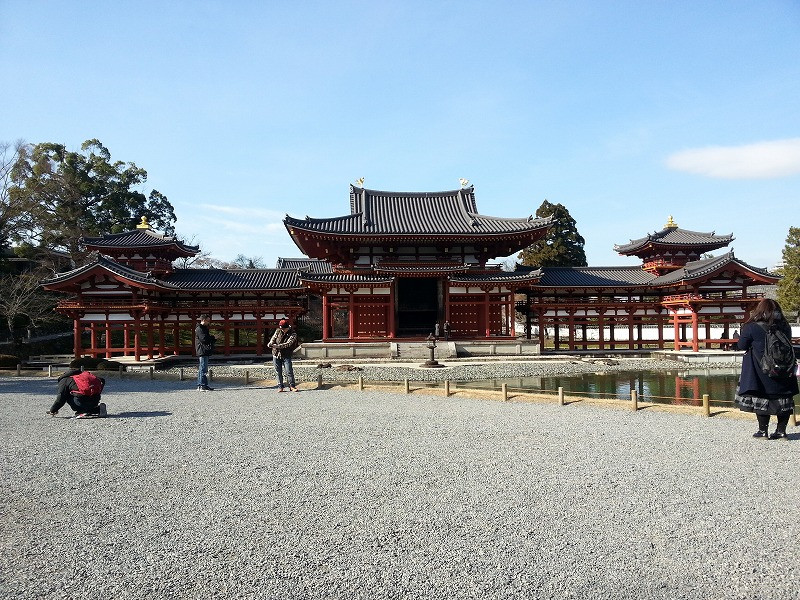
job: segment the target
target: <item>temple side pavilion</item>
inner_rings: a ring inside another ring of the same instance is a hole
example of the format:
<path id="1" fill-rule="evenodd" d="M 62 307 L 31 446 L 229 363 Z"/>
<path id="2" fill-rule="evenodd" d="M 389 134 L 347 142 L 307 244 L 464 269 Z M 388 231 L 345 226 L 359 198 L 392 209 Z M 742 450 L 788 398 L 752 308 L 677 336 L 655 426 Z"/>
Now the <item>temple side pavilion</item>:
<path id="1" fill-rule="evenodd" d="M 517 309 L 525 315 L 526 335 L 530 337 L 534 326 L 542 333 L 552 328 L 554 348 L 567 350 L 664 348 L 668 342 L 676 350 L 686 348 L 696 352 L 702 347 L 731 343 L 731 336 L 764 295 L 747 291 L 750 286 L 777 283 L 780 277 L 737 259 L 731 251 L 716 257 L 703 258 L 707 253 L 726 246 L 734 239 L 732 235 L 719 235 L 681 229 L 671 217 L 663 229 L 614 248 L 623 255 L 640 257 L 642 266 L 551 268 L 535 270 L 539 275 L 538 282 L 524 291 L 525 299 L 519 302 Z M 652 325 L 658 334 L 656 339 L 646 339 L 642 329 Z M 712 339 L 712 327 L 721 328 L 722 334 L 716 339 Z M 620 328 L 626 331 L 625 339 L 614 339 Z M 672 328 L 672 339 L 665 339 L 664 331 Z M 540 347 L 544 350 L 545 336 L 540 335 Z M 588 334 L 597 331 L 596 338 Z"/>
<path id="2" fill-rule="evenodd" d="M 74 356 L 109 357 L 123 355 L 141 359 L 194 353 L 194 330 L 200 314 L 211 313 L 219 340 L 218 351 L 223 354 L 242 353 L 265 354 L 265 338 L 283 318 L 295 320 L 306 311 L 306 290 L 300 285 L 297 268 L 259 269 L 174 269 L 173 262 L 180 257 L 197 255 L 199 248 L 186 245 L 172 237 L 155 233 L 144 218 L 136 230 L 97 238 L 84 238 L 83 245 L 92 252 L 86 265 L 43 281 L 44 288 L 69 294 L 55 309 L 74 320 Z M 87 329 L 90 333 L 89 348 L 82 346 L 82 334 Z"/>

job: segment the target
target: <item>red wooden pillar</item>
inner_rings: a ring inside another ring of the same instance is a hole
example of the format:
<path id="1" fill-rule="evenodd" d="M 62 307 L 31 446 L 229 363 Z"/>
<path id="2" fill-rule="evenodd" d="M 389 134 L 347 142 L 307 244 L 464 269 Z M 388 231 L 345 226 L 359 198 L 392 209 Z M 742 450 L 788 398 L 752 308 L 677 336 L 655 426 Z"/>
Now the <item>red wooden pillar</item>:
<path id="1" fill-rule="evenodd" d="M 76 316 L 74 320 L 73 331 L 74 329 L 74 358 L 81 358 L 81 332 L 80 317 Z"/>
<path id="2" fill-rule="evenodd" d="M 130 323 L 126 322 L 123 325 L 123 336 L 124 356 L 130 356 Z"/>
<path id="3" fill-rule="evenodd" d="M 486 291 L 484 295 L 484 302 L 483 311 L 485 322 L 485 337 L 488 338 L 491 336 L 490 309 L 490 296 L 489 291 Z"/>
<path id="4" fill-rule="evenodd" d="M 604 309 L 598 307 L 598 349 L 602 350 L 605 349 L 605 333 L 604 329 L 605 325 L 604 313 Z"/>
<path id="5" fill-rule="evenodd" d="M 544 352 L 545 348 L 545 324 L 543 316 L 544 311 L 544 307 L 541 307 L 538 316 L 539 338 L 540 352 Z"/>
<path id="6" fill-rule="evenodd" d="M 692 319 L 692 331 L 693 337 L 692 344 L 692 348 L 694 352 L 699 352 L 699 342 L 698 335 L 699 331 L 698 314 L 695 312 L 693 306 L 691 315 Z"/>
<path id="7" fill-rule="evenodd" d="M 90 322 L 90 354 L 93 358 L 97 356 L 97 331 L 95 322 Z"/>
<path id="8" fill-rule="evenodd" d="M 330 336 L 330 308 L 329 297 L 326 291 L 322 297 L 322 310 L 323 326 L 322 337 L 323 341 L 327 341 Z"/>
<path id="9" fill-rule="evenodd" d="M 388 327 L 387 337 L 391 339 L 395 338 L 396 327 L 395 322 L 395 300 L 394 285 L 393 282 L 390 286 L 390 290 L 387 310 L 388 314 L 388 320 L 387 329 Z M 446 311 L 449 311 L 449 304 L 446 300 Z"/>
<path id="10" fill-rule="evenodd" d="M 148 359 L 152 360 L 154 356 L 154 329 L 152 319 L 152 315 L 150 315 L 147 324 L 148 338 L 147 342 L 148 352 Z"/>
<path id="11" fill-rule="evenodd" d="M 568 348 L 571 352 L 575 350 L 575 328 L 574 309 L 570 309 L 568 312 L 569 316 L 568 317 Z"/>
<path id="12" fill-rule="evenodd" d="M 678 318 L 678 313 L 676 309 L 673 313 L 674 338 L 674 350 L 680 350 L 680 336 Z"/>
<path id="13" fill-rule="evenodd" d="M 256 330 L 257 334 L 256 347 L 256 354 L 260 357 L 263 353 L 263 320 L 262 322 L 263 315 L 257 314 L 253 314 L 256 318 Z"/>
<path id="14" fill-rule="evenodd" d="M 134 357 L 137 362 L 141 360 L 141 351 L 140 328 L 141 325 L 139 316 L 137 315 L 134 322 Z"/>
<path id="15" fill-rule="evenodd" d="M 174 355 L 178 355 L 180 350 L 180 320 L 179 322 L 180 314 L 175 314 L 176 321 L 174 325 L 173 353 Z"/>
<path id="16" fill-rule="evenodd" d="M 349 309 L 348 322 L 349 332 L 348 337 L 351 339 L 355 339 L 357 332 L 356 325 L 356 321 L 355 300 L 354 293 L 352 290 L 349 295 L 348 302 L 348 311 Z"/>
<path id="17" fill-rule="evenodd" d="M 225 356 L 230 355 L 230 316 L 226 314 L 224 317 L 224 326 L 223 324 L 224 332 L 224 340 L 225 348 L 224 352 Z"/>
<path id="18" fill-rule="evenodd" d="M 160 357 L 164 357 L 166 355 L 165 340 L 165 324 L 163 320 L 163 314 L 159 324 L 159 343 L 158 352 Z"/>
<path id="19" fill-rule="evenodd" d="M 112 354 L 111 350 L 112 348 L 112 331 L 111 324 L 107 317 L 105 323 L 105 358 L 111 358 Z"/>

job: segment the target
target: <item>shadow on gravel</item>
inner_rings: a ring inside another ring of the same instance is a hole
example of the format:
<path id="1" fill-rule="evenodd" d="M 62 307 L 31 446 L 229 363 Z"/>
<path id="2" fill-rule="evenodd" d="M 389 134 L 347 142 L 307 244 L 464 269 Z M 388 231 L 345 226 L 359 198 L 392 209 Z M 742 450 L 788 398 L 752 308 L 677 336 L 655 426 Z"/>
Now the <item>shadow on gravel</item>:
<path id="1" fill-rule="evenodd" d="M 167 411 L 133 411 L 129 412 L 124 412 L 112 414 L 108 414 L 106 418 L 136 418 L 157 417 L 170 416 L 174 413 Z"/>

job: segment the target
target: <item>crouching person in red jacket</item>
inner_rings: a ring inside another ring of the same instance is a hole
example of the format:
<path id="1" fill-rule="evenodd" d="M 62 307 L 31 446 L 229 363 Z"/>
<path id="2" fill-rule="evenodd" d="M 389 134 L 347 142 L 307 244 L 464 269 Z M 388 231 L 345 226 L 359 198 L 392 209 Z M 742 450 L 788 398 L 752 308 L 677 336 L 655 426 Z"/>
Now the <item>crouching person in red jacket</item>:
<path id="1" fill-rule="evenodd" d="M 66 403 L 74 410 L 77 418 L 103 417 L 107 416 L 106 404 L 101 402 L 101 393 L 105 384 L 105 379 L 98 377 L 87 371 L 72 370 L 65 373 L 58 378 L 58 389 L 55 402 L 46 414 L 54 417 Z"/>

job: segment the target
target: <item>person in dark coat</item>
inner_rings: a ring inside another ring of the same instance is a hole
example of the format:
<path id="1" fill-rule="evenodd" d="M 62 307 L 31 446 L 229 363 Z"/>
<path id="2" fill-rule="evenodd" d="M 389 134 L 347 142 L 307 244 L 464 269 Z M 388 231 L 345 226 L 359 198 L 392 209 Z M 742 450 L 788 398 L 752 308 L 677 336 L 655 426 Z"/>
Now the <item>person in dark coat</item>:
<path id="1" fill-rule="evenodd" d="M 211 316 L 206 314 L 200 317 L 200 320 L 195 330 L 195 352 L 199 359 L 197 386 L 197 391 L 213 391 L 214 388 L 209 387 L 207 378 L 208 370 L 209 358 L 213 353 L 216 337 L 210 334 L 209 325 L 211 322 Z"/>
<path id="2" fill-rule="evenodd" d="M 285 392 L 284 385 L 283 373 L 285 369 L 288 380 L 289 388 L 292 392 L 298 392 L 294 375 L 292 361 L 292 355 L 294 351 L 298 346 L 297 334 L 286 318 L 279 321 L 279 326 L 272 336 L 268 344 L 271 349 L 273 356 L 273 362 L 277 377 L 279 392 Z"/>
<path id="3" fill-rule="evenodd" d="M 83 418 L 88 416 L 101 417 L 107 416 L 107 408 L 105 403 L 100 402 L 101 395 L 85 396 L 78 394 L 78 387 L 73 377 L 81 373 L 81 369 L 74 369 L 66 372 L 57 379 L 58 387 L 55 401 L 51 407 L 47 414 L 53 417 L 57 415 L 58 411 L 66 404 L 76 413 L 76 418 Z M 99 376 L 103 388 L 105 384 L 105 379 Z"/>
<path id="4" fill-rule="evenodd" d="M 798 394 L 798 382 L 795 374 L 779 379 L 771 378 L 761 370 L 760 363 L 765 351 L 766 339 L 766 331 L 759 323 L 774 326 L 791 338 L 791 328 L 785 319 L 778 303 L 771 299 L 763 299 L 751 313 L 749 320 L 744 324 L 736 348 L 747 351 L 743 358 L 740 378 L 736 396 L 736 401 L 740 409 L 747 412 L 755 412 L 758 423 L 758 430 L 752 437 L 775 439 L 786 439 L 786 429 L 789 419 L 795 408 L 793 396 Z M 768 426 L 771 414 L 777 416 L 777 429 L 772 435 L 768 435 Z"/>

